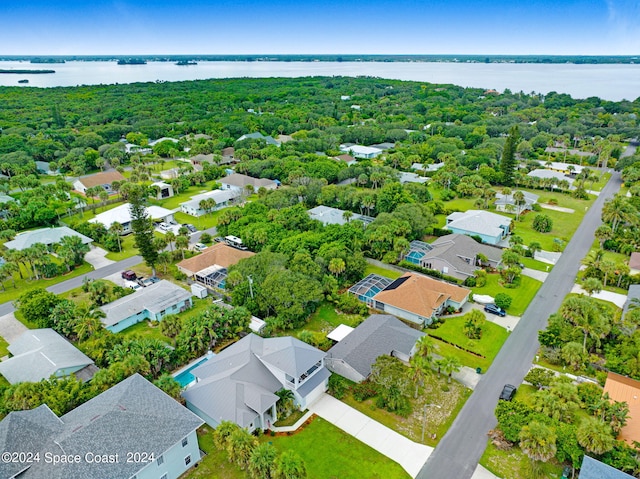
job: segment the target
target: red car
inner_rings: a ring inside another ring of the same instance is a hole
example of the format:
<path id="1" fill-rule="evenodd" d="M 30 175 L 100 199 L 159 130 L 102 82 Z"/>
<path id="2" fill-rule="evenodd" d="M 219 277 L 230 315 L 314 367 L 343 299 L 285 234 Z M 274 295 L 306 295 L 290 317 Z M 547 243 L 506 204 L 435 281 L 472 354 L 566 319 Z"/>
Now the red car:
<path id="1" fill-rule="evenodd" d="M 135 272 L 131 270 L 127 270 L 122 272 L 122 278 L 131 281 L 135 281 L 137 277 Z"/>

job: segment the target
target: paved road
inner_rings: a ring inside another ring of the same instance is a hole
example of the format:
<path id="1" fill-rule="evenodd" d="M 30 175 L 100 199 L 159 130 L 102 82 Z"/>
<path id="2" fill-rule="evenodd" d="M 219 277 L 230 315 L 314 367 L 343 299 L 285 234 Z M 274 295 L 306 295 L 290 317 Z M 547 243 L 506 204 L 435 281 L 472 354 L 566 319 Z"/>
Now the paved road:
<path id="1" fill-rule="evenodd" d="M 122 270 L 130 268 L 135 265 L 141 263 L 143 260 L 141 256 L 134 256 L 81 275 L 48 287 L 47 290 L 53 293 L 58 294 L 62 293 L 81 286 L 85 278 L 92 279 L 97 279 L 102 278 Z M 0 305 L 0 317 L 16 311 L 12 302 L 7 302 Z"/>
<path id="2" fill-rule="evenodd" d="M 539 346 L 537 339 L 538 331 L 545 328 L 549 316 L 558 310 L 564 298 L 570 291 L 574 284 L 581 260 L 587 253 L 594 240 L 594 231 L 601 222 L 600 215 L 604 200 L 612 196 L 619 190 L 621 183 L 619 172 L 614 174 L 585 216 L 581 224 L 553 269 L 499 353 L 488 372 L 484 376 L 444 437 L 417 476 L 420 479 L 470 479 L 487 444 L 487 432 L 496 425 L 494 411 L 500 391 L 505 383 L 520 384 L 531 366 L 531 362 Z"/>

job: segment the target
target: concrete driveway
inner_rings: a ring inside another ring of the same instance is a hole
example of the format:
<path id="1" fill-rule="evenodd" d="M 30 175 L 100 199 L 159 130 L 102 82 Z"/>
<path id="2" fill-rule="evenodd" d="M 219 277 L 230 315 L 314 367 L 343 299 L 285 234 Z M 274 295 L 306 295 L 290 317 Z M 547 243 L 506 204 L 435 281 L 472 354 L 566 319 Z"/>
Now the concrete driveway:
<path id="1" fill-rule="evenodd" d="M 116 262 L 106 258 L 107 251 L 101 248 L 97 247 L 91 247 L 90 251 L 86 254 L 84 258 L 87 262 L 93 266 L 95 270 L 114 263 Z"/>
<path id="2" fill-rule="evenodd" d="M 12 312 L 0 317 L 0 336 L 6 340 L 10 345 L 22 334 L 28 329 L 24 324 L 17 320 Z"/>
<path id="3" fill-rule="evenodd" d="M 620 308 L 623 308 L 628 296 L 621 294 L 603 290 L 599 292 L 592 295 L 594 298 L 614 303 L 614 304 Z M 573 293 L 588 295 L 588 294 L 579 284 L 574 284 L 574 285 L 571 291 Z"/>
<path id="4" fill-rule="evenodd" d="M 433 450 L 432 447 L 416 443 L 383 425 L 327 394 L 323 394 L 309 409 L 311 411 L 399 464 L 400 464 L 414 479 Z"/>

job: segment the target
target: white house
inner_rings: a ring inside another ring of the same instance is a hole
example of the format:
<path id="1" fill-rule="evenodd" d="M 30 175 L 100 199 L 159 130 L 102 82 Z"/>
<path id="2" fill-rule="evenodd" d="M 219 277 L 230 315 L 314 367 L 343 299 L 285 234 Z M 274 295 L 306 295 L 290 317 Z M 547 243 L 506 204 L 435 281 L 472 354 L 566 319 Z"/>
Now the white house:
<path id="1" fill-rule="evenodd" d="M 378 148 L 359 145 L 342 144 L 339 148 L 341 152 L 347 153 L 356 158 L 367 159 L 371 159 L 376 157 L 381 154 L 384 150 Z"/>
<path id="2" fill-rule="evenodd" d="M 122 224 L 122 235 L 132 232 L 131 225 L 132 218 L 131 217 L 130 203 L 126 203 L 113 209 L 102 212 L 88 222 L 95 223 L 101 223 L 108 229 L 115 223 Z M 173 221 L 173 211 L 157 206 L 153 205 L 146 208 L 147 215 L 155 222 L 169 221 Z"/>
<path id="3" fill-rule="evenodd" d="M 180 204 L 180 210 L 187 214 L 198 217 L 207 213 L 208 211 L 201 207 L 200 203 L 204 200 L 212 199 L 215 203 L 215 206 L 210 210 L 213 211 L 218 210 L 231 205 L 235 200 L 241 196 L 241 192 L 237 189 L 222 190 L 217 190 L 211 191 L 194 196 L 189 200 Z"/>
<path id="4" fill-rule="evenodd" d="M 172 197 L 174 193 L 173 187 L 169 184 L 162 181 L 151 183 L 150 187 L 157 187 L 157 192 L 156 199 L 160 200 Z"/>
<path id="5" fill-rule="evenodd" d="M 327 389 L 330 373 L 324 364 L 325 353 L 293 337 L 263 338 L 254 334 L 249 334 L 190 372 L 196 377 L 196 383 L 182 393 L 188 408 L 214 428 L 224 420 L 232 421 L 249 430 L 268 429 L 277 419 L 276 404 L 279 398 L 275 393 L 283 388 L 293 392 L 295 404 L 304 410 Z"/>
<path id="6" fill-rule="evenodd" d="M 278 183 L 273 180 L 260 178 L 256 178 L 242 174 L 234 173 L 219 180 L 222 190 L 234 189 L 242 193 L 246 192 L 246 187 L 251 186 L 255 192 L 260 188 L 263 187 L 268 190 L 272 190 L 277 189 Z"/>

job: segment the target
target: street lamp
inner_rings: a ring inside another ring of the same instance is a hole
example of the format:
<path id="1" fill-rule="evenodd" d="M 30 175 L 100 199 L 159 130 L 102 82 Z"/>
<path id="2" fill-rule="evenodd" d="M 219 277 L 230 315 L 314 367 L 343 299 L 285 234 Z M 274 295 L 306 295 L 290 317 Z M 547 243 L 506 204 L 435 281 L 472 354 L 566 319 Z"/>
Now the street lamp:
<path id="1" fill-rule="evenodd" d="M 424 443 L 425 426 L 426 422 L 426 411 L 427 407 L 433 406 L 439 408 L 437 409 L 441 409 L 441 406 L 437 404 L 425 404 L 423 408 L 423 413 L 422 432 L 422 441 L 420 442 Z"/>

